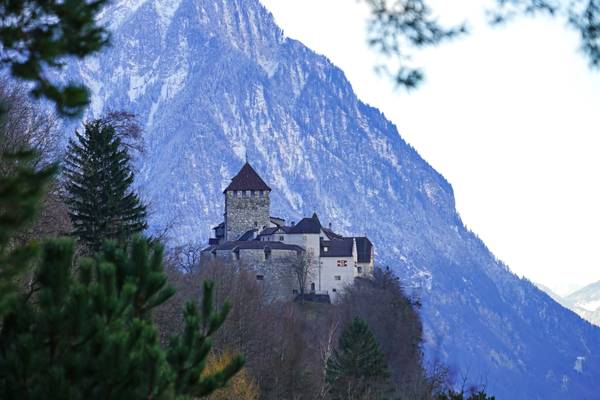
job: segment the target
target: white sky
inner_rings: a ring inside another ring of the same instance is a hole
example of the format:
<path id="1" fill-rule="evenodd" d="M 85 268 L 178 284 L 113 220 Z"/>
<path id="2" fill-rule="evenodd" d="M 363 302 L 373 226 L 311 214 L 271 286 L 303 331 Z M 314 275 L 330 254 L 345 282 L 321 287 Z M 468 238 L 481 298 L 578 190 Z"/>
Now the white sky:
<path id="1" fill-rule="evenodd" d="M 585 58 L 579 53 L 577 34 L 566 29 L 561 20 L 531 19 L 524 18 L 500 28 L 489 28 L 483 21 L 483 3 L 464 0 L 436 1 L 443 7 L 435 9 L 445 21 L 458 21 L 468 17 L 473 31 L 469 36 L 418 54 L 415 59 L 425 69 L 426 83 L 411 93 L 394 91 L 392 82 L 372 72 L 378 57 L 366 46 L 364 21 L 368 11 L 355 0 L 262 0 L 288 36 L 299 40 L 312 49 L 325 55 L 344 71 L 361 99 L 383 111 L 397 126 L 403 138 L 416 148 L 423 157 L 450 181 L 455 191 L 458 209 L 466 225 L 481 237 L 495 254 L 516 273 L 543 284 L 563 295 L 578 287 L 600 280 L 600 247 L 598 231 L 600 224 L 600 143 L 598 123 L 600 100 L 600 73 L 589 71 Z"/>

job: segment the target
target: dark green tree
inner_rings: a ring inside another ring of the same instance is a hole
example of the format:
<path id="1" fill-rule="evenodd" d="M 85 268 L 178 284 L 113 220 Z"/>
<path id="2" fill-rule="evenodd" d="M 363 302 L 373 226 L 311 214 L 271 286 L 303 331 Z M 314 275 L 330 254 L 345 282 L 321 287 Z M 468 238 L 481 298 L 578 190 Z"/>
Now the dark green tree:
<path id="1" fill-rule="evenodd" d="M 98 119 L 85 124 L 83 133 L 76 132 L 76 140 L 70 140 L 64 163 L 64 171 L 66 180 L 67 200 L 75 235 L 93 251 L 98 251 L 105 240 L 110 239 L 125 243 L 130 236 L 146 229 L 146 208 L 131 187 L 134 179 L 130 164 L 130 158 L 127 149 L 111 124 L 104 119 Z"/>
<path id="2" fill-rule="evenodd" d="M 219 310 L 213 309 L 213 284 L 206 282 L 200 310 L 191 302 L 185 308 L 183 334 L 172 337 L 166 350 L 160 346 L 152 316 L 153 310 L 169 299 L 173 294 L 163 271 L 163 255 L 161 246 L 151 247 L 143 237 L 133 240 L 127 251 L 113 242 L 108 242 L 94 257 L 77 261 L 73 259 L 74 243 L 68 239 L 54 239 L 41 246 L 36 245 L 18 246 L 13 236 L 33 220 L 46 187 L 56 171 L 55 165 L 36 172 L 31 162 L 36 156 L 31 152 L 22 152 L 9 157 L 15 166 L 8 175 L 0 176 L 0 399 L 81 399 L 96 398 L 119 399 L 145 398 L 160 399 L 204 397 L 224 385 L 243 366 L 243 359 L 238 356 L 219 368 L 203 374 L 211 347 L 211 338 L 223 323 L 230 309 L 228 302 Z M 32 273 L 27 282 L 19 281 L 20 277 L 30 269 Z"/>
<path id="3" fill-rule="evenodd" d="M 334 350 L 326 365 L 326 381 L 329 387 L 330 398 L 334 400 L 369 399 L 373 400 L 386 398 L 389 394 L 389 374 L 385 359 L 374 336 L 366 323 L 359 318 L 355 318 L 343 331 L 339 339 L 338 348 Z"/>
<path id="4" fill-rule="evenodd" d="M 161 347 L 151 312 L 172 296 L 175 291 L 167 285 L 162 263 L 163 255 L 161 246 L 151 248 L 144 238 L 136 238 L 127 252 L 111 241 L 95 257 L 81 260 L 77 272 L 72 271 L 74 246 L 70 239 L 54 239 L 44 245 L 31 290 L 18 297 L 11 311 L 4 316 L 0 330 L 0 398 L 45 399 L 161 399 L 203 397 L 223 386 L 243 365 L 243 359 L 237 356 L 224 366 L 208 375 L 203 373 L 211 347 L 210 338 L 224 322 L 230 308 L 227 303 L 221 310 L 213 310 L 213 284 L 205 283 L 203 300 L 199 311 L 194 303 L 187 304 L 184 314 L 185 326 L 181 336 L 173 336 L 167 349 Z"/>
<path id="5" fill-rule="evenodd" d="M 0 5 L 0 65 L 9 67 L 12 75 L 17 78 L 33 82 L 32 94 L 38 98 L 43 97 L 54 102 L 59 113 L 66 116 L 75 116 L 80 114 L 89 102 L 89 94 L 84 86 L 72 83 L 62 86 L 50 80 L 48 72 L 60 68 L 67 57 L 83 58 L 98 51 L 108 43 L 109 34 L 97 21 L 97 15 L 109 0 L 3 0 Z"/>

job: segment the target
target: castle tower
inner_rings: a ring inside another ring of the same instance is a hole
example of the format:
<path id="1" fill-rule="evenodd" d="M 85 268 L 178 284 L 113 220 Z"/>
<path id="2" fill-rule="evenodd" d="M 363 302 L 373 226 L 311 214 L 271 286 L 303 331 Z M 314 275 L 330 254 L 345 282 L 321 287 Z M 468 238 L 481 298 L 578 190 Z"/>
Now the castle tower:
<path id="1" fill-rule="evenodd" d="M 265 227 L 269 227 L 270 217 L 270 199 L 269 197 L 271 189 L 256 172 L 248 162 L 246 163 L 224 191 L 225 201 L 225 241 L 235 241 L 244 233 L 252 229 L 256 229 L 261 230 Z"/>

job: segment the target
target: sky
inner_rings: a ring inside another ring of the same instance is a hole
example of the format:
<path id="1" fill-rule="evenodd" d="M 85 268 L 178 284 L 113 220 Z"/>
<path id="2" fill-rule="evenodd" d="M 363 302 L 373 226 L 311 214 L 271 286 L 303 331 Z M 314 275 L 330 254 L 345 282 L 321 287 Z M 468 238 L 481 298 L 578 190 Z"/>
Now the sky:
<path id="1" fill-rule="evenodd" d="M 544 18 L 522 18 L 505 26 L 492 28 L 485 23 L 483 2 L 435 0 L 434 10 L 443 22 L 459 22 L 469 19 L 471 35 L 415 54 L 413 61 L 424 68 L 427 80 L 419 89 L 409 92 L 396 90 L 390 79 L 375 74 L 374 67 L 381 59 L 367 47 L 365 33 L 366 7 L 355 0 L 261 0 L 288 37 L 299 40 L 315 51 L 326 56 L 344 71 L 360 99 L 378 108 L 397 126 L 402 137 L 451 183 L 454 189 L 458 210 L 466 226 L 477 234 L 498 258 L 505 262 L 518 275 L 544 285 L 562 295 L 600 279 L 600 137 L 597 124 L 600 102 L 600 72 L 591 71 L 584 56 L 580 53 L 577 34 L 565 27 L 563 21 Z"/>

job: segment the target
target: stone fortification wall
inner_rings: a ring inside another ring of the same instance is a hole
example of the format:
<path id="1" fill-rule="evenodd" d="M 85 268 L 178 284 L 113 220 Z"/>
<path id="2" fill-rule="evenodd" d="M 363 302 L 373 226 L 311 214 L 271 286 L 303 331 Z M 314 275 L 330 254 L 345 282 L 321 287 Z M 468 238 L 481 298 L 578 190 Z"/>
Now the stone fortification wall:
<path id="1" fill-rule="evenodd" d="M 270 220 L 270 200 L 268 191 L 228 191 L 225 197 L 225 240 L 230 241 L 238 239 L 240 235 L 249 230 L 256 228 L 260 230 L 264 227 L 268 227 Z"/>

